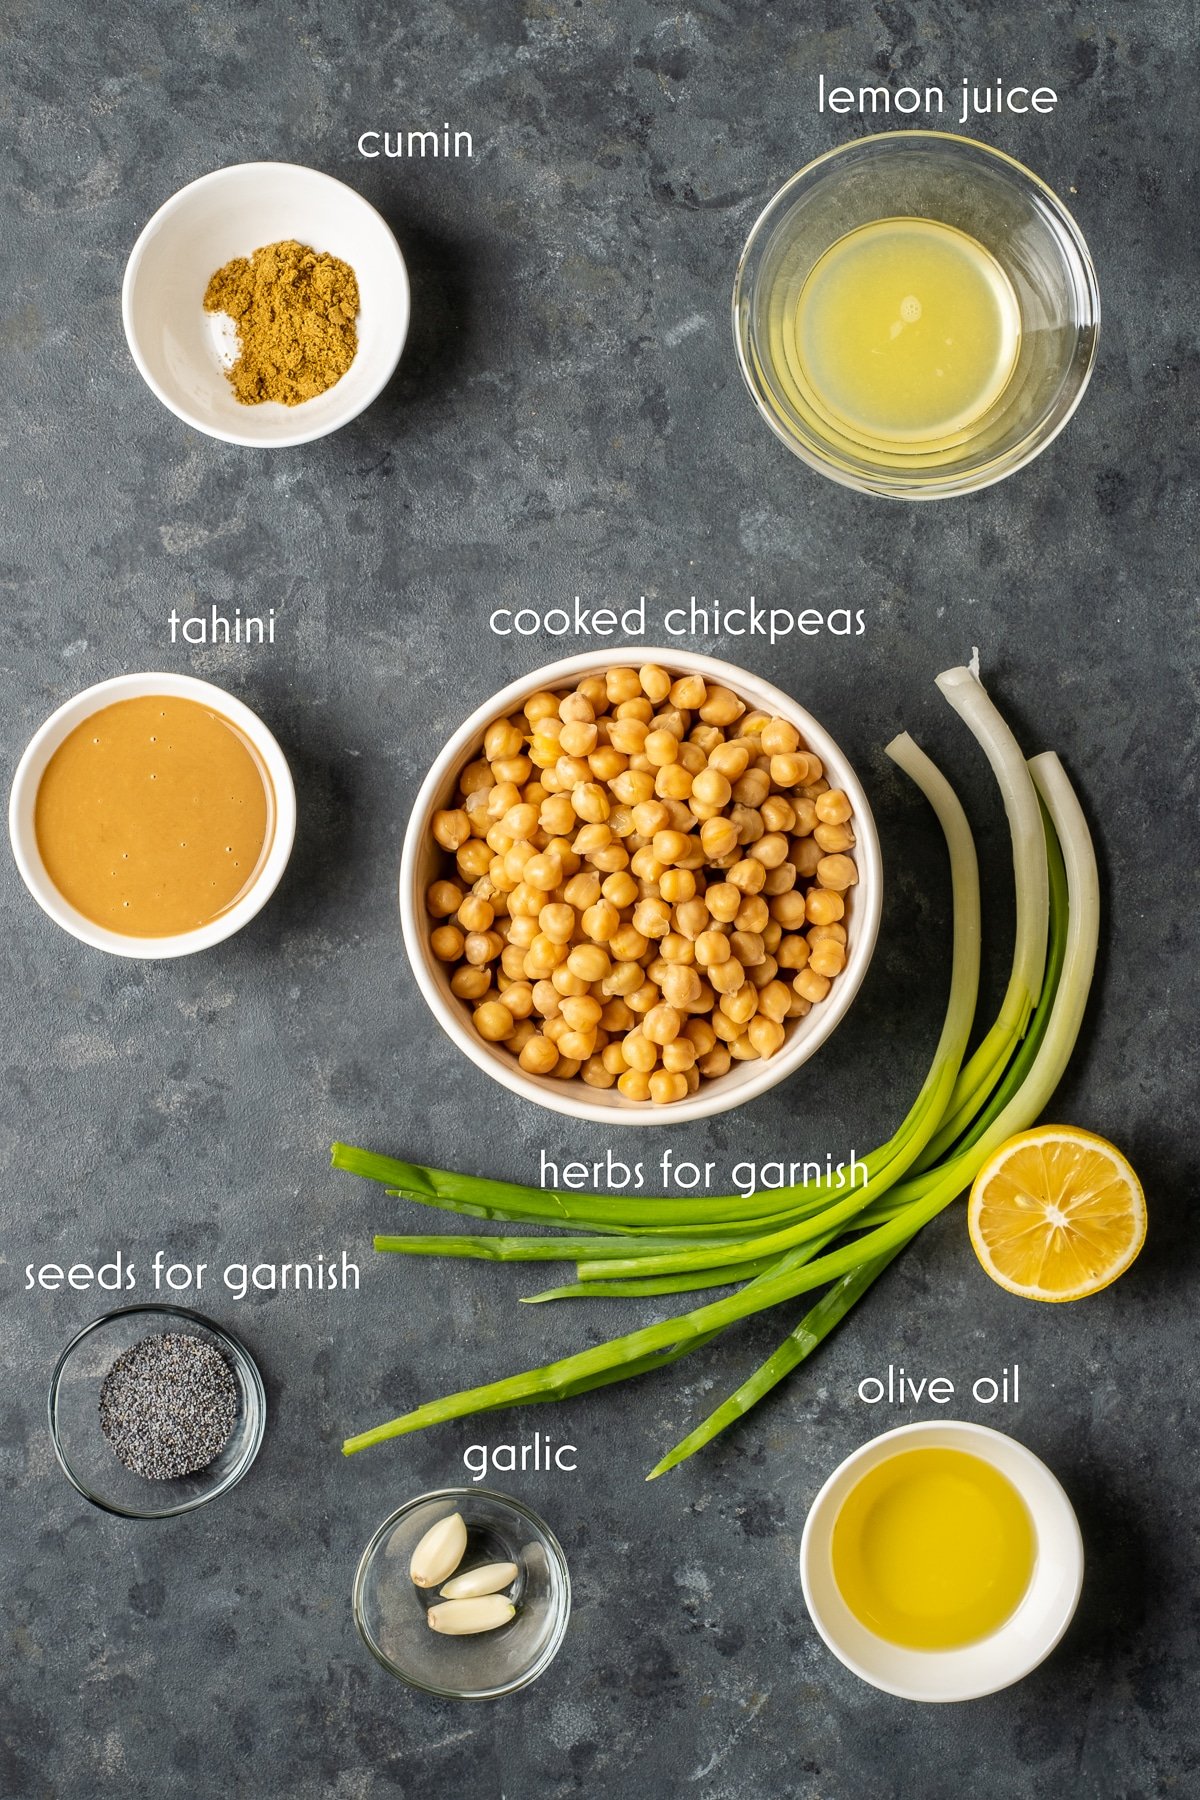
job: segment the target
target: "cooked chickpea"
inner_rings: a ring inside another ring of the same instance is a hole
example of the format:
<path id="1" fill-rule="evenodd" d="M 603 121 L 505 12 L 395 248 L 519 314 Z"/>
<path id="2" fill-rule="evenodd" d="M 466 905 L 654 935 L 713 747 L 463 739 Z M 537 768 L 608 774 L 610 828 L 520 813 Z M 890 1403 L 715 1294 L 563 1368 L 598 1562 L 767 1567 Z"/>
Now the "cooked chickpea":
<path id="1" fill-rule="evenodd" d="M 672 1073 L 686 1073 L 695 1063 L 697 1054 L 694 1044 L 684 1036 L 680 1036 L 663 1046 L 661 1058 L 664 1069 Z"/>
<path id="2" fill-rule="evenodd" d="M 567 966 L 572 973 L 591 984 L 603 981 L 611 971 L 612 964 L 606 951 L 597 944 L 579 944 L 572 949 L 567 960 Z"/>
<path id="3" fill-rule="evenodd" d="M 675 905 L 689 900 L 695 897 L 697 886 L 695 876 L 691 871 L 675 867 L 666 869 L 659 883 L 661 897 L 670 904 Z"/>
<path id="4" fill-rule="evenodd" d="M 656 939 L 666 936 L 671 926 L 671 908 L 660 898 L 648 898 L 640 901 L 634 909 L 631 922 L 635 930 L 647 939 Z"/>
<path id="5" fill-rule="evenodd" d="M 824 824 L 839 825 L 847 823 L 853 814 L 849 799 L 843 790 L 836 788 L 831 788 L 817 797 L 815 804 L 816 817 Z"/>
<path id="6" fill-rule="evenodd" d="M 486 969 L 475 967 L 469 964 L 464 964 L 456 969 L 450 980 L 451 989 L 459 998 L 470 1001 L 481 999 L 490 985 L 490 976 Z"/>
<path id="7" fill-rule="evenodd" d="M 769 795 L 771 783 L 769 772 L 751 766 L 732 785 L 732 797 L 738 804 L 754 808 L 759 808 Z"/>
<path id="8" fill-rule="evenodd" d="M 576 916 L 572 906 L 561 902 L 551 902 L 541 907 L 537 920 L 539 931 L 553 944 L 564 945 L 569 943 L 575 932 Z"/>
<path id="9" fill-rule="evenodd" d="M 511 1036 L 514 1028 L 514 1019 L 510 1011 L 500 1001 L 484 1001 L 472 1014 L 472 1022 L 479 1035 L 489 1042 L 499 1042 Z"/>
<path id="10" fill-rule="evenodd" d="M 551 971 L 550 980 L 556 991 L 563 998 L 583 996 L 588 994 L 591 985 L 568 968 L 565 958 Z"/>
<path id="11" fill-rule="evenodd" d="M 656 705 L 665 700 L 670 692 L 672 681 L 670 675 L 658 665 L 647 664 L 642 666 L 639 672 L 640 685 L 646 696 Z"/>
<path id="12" fill-rule="evenodd" d="M 650 1099 L 650 1083 L 648 1075 L 636 1069 L 627 1069 L 625 1073 L 619 1076 L 616 1084 L 619 1091 L 625 1098 L 635 1101 L 645 1101 Z"/>
<path id="13" fill-rule="evenodd" d="M 652 764 L 657 767 L 676 761 L 679 753 L 679 741 L 672 732 L 660 727 L 648 733 L 644 743 L 644 752 Z"/>
<path id="14" fill-rule="evenodd" d="M 668 1044 L 678 1037 L 682 1024 L 680 1013 L 672 1006 L 665 1002 L 661 1002 L 650 1009 L 644 1016 L 641 1027 L 643 1036 L 651 1043 L 657 1045 Z"/>
<path id="15" fill-rule="evenodd" d="M 719 1008 L 721 1014 L 739 1027 L 744 1025 L 756 1014 L 758 1003 L 757 990 L 749 983 L 743 983 L 739 988 L 720 997 Z"/>
<path id="16" fill-rule="evenodd" d="M 709 887 L 705 893 L 703 903 L 711 917 L 719 923 L 729 923 L 734 919 L 742 903 L 743 896 L 740 889 L 727 880 Z"/>
<path id="17" fill-rule="evenodd" d="M 738 929 L 731 934 L 729 940 L 730 951 L 742 964 L 748 970 L 759 965 L 765 960 L 766 952 L 762 935 L 756 932 Z"/>
<path id="18" fill-rule="evenodd" d="M 459 808 L 437 812 L 434 816 L 431 828 L 434 837 L 441 847 L 452 852 L 456 851 L 471 837 L 471 819 L 465 810 Z"/>
<path id="19" fill-rule="evenodd" d="M 616 997 L 606 1001 L 601 1014 L 601 1025 L 604 1030 L 613 1034 L 622 1034 L 634 1028 L 638 1017 L 622 998 Z"/>
<path id="20" fill-rule="evenodd" d="M 707 977 L 714 991 L 719 994 L 734 992 L 746 979 L 745 971 L 739 960 L 732 956 L 728 960 L 710 966 L 707 971 Z"/>
<path id="21" fill-rule="evenodd" d="M 778 948 L 777 955 L 779 967 L 789 970 L 797 970 L 807 966 L 810 955 L 810 948 L 805 938 L 799 935 L 788 935 L 783 938 Z"/>
<path id="22" fill-rule="evenodd" d="M 467 962 L 477 967 L 481 967 L 497 958 L 500 954 L 504 944 L 498 933 L 491 931 L 472 931 L 467 934 L 464 940 L 463 954 Z"/>
<path id="23" fill-rule="evenodd" d="M 646 1073 L 655 1067 L 658 1059 L 657 1046 L 645 1037 L 641 1029 L 635 1029 L 627 1034 L 622 1041 L 622 1051 L 627 1065 L 630 1069 Z"/>
<path id="24" fill-rule="evenodd" d="M 675 964 L 668 967 L 662 977 L 661 988 L 664 1001 L 677 1009 L 685 1009 L 700 997 L 701 981 L 693 968 L 682 964 Z"/>
<path id="25" fill-rule="evenodd" d="M 760 892 L 765 881 L 766 869 L 762 862 L 754 858 L 745 858 L 734 864 L 727 872 L 727 881 L 744 894 L 756 895 Z"/>
<path id="26" fill-rule="evenodd" d="M 800 970 L 793 981 L 793 988 L 800 997 L 814 1004 L 824 999 L 830 990 L 831 980 L 807 967 Z"/>
<path id="27" fill-rule="evenodd" d="M 430 945 L 436 958 L 440 961 L 453 962 L 460 960 L 463 954 L 465 940 L 463 932 L 456 925 L 445 925 L 435 929 L 431 934 Z"/>
<path id="28" fill-rule="evenodd" d="M 627 866 L 629 859 L 627 852 L 620 843 L 611 843 L 605 847 L 589 853 L 587 859 L 593 868 L 603 875 L 622 870 Z"/>
<path id="29" fill-rule="evenodd" d="M 707 899 L 696 896 L 679 904 L 674 908 L 673 922 L 677 933 L 694 942 L 711 925 L 711 914 Z"/>
<path id="30" fill-rule="evenodd" d="M 837 892 L 841 892 L 857 883 L 857 869 L 852 859 L 844 854 L 824 856 L 818 864 L 815 873 L 822 888 Z"/>
<path id="31" fill-rule="evenodd" d="M 486 932 L 493 924 L 495 913 L 493 906 L 485 900 L 473 894 L 468 894 L 463 900 L 457 912 L 458 923 L 468 932 Z"/>
<path id="32" fill-rule="evenodd" d="M 524 961 L 527 945 L 521 945 L 510 942 L 505 945 L 500 957 L 500 967 L 507 979 L 515 981 L 525 979 Z"/>
<path id="33" fill-rule="evenodd" d="M 632 922 L 621 926 L 610 941 L 610 953 L 617 962 L 632 962 L 639 965 L 642 958 L 648 950 L 650 940 Z"/>
<path id="34" fill-rule="evenodd" d="M 808 965 L 817 975 L 830 978 L 840 973 L 845 966 L 846 952 L 842 945 L 832 940 L 821 940 L 812 947 Z"/>
<path id="35" fill-rule="evenodd" d="M 642 802 L 651 800 L 654 794 L 654 778 L 649 772 L 635 769 L 630 767 L 614 778 L 610 785 L 611 790 L 619 802 L 634 808 Z"/>
<path id="36" fill-rule="evenodd" d="M 649 1091 L 652 1102 L 662 1105 L 678 1102 L 687 1096 L 689 1090 L 686 1078 L 682 1073 L 668 1071 L 664 1068 L 655 1070 L 649 1077 Z"/>
<path id="37" fill-rule="evenodd" d="M 672 763 L 668 762 L 657 769 L 655 780 L 655 792 L 665 801 L 685 801 L 691 796 L 693 785 L 693 776 L 681 762 Z"/>
<path id="38" fill-rule="evenodd" d="M 537 980 L 532 987 L 534 1009 L 544 1018 L 554 1018 L 560 1014 L 561 998 L 548 977 Z"/>
<path id="39" fill-rule="evenodd" d="M 533 996 L 531 984 L 526 980 L 517 978 L 501 991 L 501 1001 L 516 1020 L 528 1019 L 533 1011 Z"/>
<path id="40" fill-rule="evenodd" d="M 731 1057 L 729 1051 L 724 1044 L 714 1043 L 713 1047 L 702 1054 L 696 1065 L 701 1075 L 708 1079 L 715 1079 L 727 1073 L 731 1065 Z"/>
<path id="41" fill-rule="evenodd" d="M 588 823 L 599 823 L 608 819 L 610 812 L 610 804 L 602 786 L 597 782 L 585 780 L 576 783 L 571 790 L 571 800 L 573 808 L 578 817 Z"/>
<path id="42" fill-rule="evenodd" d="M 820 888 L 809 889 L 806 902 L 807 919 L 814 924 L 829 924 L 841 919 L 844 913 L 844 903 L 840 894 Z"/>
<path id="43" fill-rule="evenodd" d="M 543 1035 L 536 1033 L 526 1041 L 521 1049 L 518 1058 L 521 1068 L 528 1073 L 536 1075 L 546 1075 L 552 1071 L 559 1059 L 559 1052 L 555 1044 Z"/>
<path id="44" fill-rule="evenodd" d="M 794 788 L 804 783 L 807 767 L 807 759 L 804 755 L 790 754 L 778 754 L 771 757 L 769 769 L 771 781 L 780 788 Z"/>
<path id="45" fill-rule="evenodd" d="M 427 910 L 434 918 L 449 917 L 456 914 L 464 896 L 462 890 L 450 881 L 434 881 L 427 890 L 426 903 Z"/>
<path id="46" fill-rule="evenodd" d="M 774 1055 L 782 1047 L 785 1037 L 785 1031 L 782 1023 L 772 1018 L 760 1014 L 751 1020 L 747 1028 L 747 1034 L 759 1057 L 766 1059 Z"/>
<path id="47" fill-rule="evenodd" d="M 787 857 L 789 846 L 789 839 L 783 833 L 767 833 L 750 846 L 749 853 L 750 858 L 761 863 L 765 869 L 773 869 L 781 866 Z"/>
<path id="48" fill-rule="evenodd" d="M 546 851 L 529 858 L 524 867 L 523 878 L 528 886 L 543 892 L 550 892 L 561 884 L 564 872 L 561 857 Z"/>

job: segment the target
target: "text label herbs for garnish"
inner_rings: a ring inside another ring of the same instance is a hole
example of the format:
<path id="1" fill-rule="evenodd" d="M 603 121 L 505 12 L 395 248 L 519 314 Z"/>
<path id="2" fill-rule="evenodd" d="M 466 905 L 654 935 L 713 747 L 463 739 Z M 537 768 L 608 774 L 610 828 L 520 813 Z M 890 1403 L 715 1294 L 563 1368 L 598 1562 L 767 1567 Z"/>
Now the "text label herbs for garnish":
<path id="1" fill-rule="evenodd" d="M 616 1158 L 610 1149 L 600 1161 L 554 1160 L 541 1150 L 538 1181 L 543 1190 L 605 1190 L 616 1194 L 656 1192 L 664 1193 L 733 1191 L 745 1199 L 758 1192 L 819 1185 L 830 1192 L 869 1191 L 868 1166 L 851 1150 L 836 1162 L 832 1154 L 809 1160 L 741 1160 L 725 1171 L 712 1160 L 695 1161 L 679 1157 L 669 1148 L 653 1163 Z"/>
<path id="2" fill-rule="evenodd" d="M 1059 101 L 1055 90 L 1047 86 L 1011 85 L 999 80 L 975 84 L 964 77 L 957 91 L 949 93 L 937 84 L 922 87 L 852 86 L 828 83 L 824 74 L 818 77 L 818 112 L 843 115 L 912 117 L 919 114 L 934 118 L 954 118 L 960 125 L 987 115 L 1050 114 Z"/>
<path id="3" fill-rule="evenodd" d="M 724 639 L 761 638 L 773 645 L 792 636 L 862 637 L 867 629 L 865 610 L 842 607 L 828 608 L 763 605 L 754 593 L 732 601 L 702 598 L 692 594 L 686 604 L 667 605 L 654 629 L 655 637 Z M 647 638 L 647 595 L 626 606 L 585 603 L 577 593 L 570 605 L 497 607 L 489 615 L 489 629 L 500 638 L 571 637 L 585 641 L 595 638 Z"/>

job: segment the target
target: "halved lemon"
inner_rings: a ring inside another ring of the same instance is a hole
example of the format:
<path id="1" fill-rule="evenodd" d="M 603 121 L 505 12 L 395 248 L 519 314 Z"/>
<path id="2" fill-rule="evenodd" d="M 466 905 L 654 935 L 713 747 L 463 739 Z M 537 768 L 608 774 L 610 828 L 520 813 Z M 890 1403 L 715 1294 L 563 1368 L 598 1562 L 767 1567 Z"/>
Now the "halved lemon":
<path id="1" fill-rule="evenodd" d="M 1042 1126 L 1015 1136 L 997 1149 L 984 1165 L 972 1186 L 968 1209 L 969 1234 L 976 1254 L 990 1277 L 1013 1294 L 1048 1302 L 1063 1302 L 1094 1294 L 1115 1281 L 1134 1261 L 1144 1242 L 1147 1226 L 1146 1200 L 1135 1170 L 1116 1147 L 1099 1136 L 1075 1127 Z"/>

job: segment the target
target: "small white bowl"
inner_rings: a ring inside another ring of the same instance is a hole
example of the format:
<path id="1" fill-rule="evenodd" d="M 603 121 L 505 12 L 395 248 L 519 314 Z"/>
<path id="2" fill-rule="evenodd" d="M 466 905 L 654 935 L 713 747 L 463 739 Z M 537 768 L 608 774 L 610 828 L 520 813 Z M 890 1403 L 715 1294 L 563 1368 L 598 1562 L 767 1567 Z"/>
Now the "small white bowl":
<path id="1" fill-rule="evenodd" d="M 411 303 L 406 267 L 396 239 L 379 213 L 356 191 L 324 173 L 296 165 L 266 162 L 235 165 L 214 171 L 182 188 L 155 213 L 135 243 L 123 280 L 122 307 L 125 332 L 136 366 L 154 393 L 177 417 L 208 435 L 241 446 L 274 448 L 298 445 L 329 434 L 357 416 L 380 394 L 396 367 L 407 333 Z M 354 269 L 360 292 L 357 353 L 351 367 L 331 389 L 293 408 L 271 402 L 247 406 L 236 399 L 224 371 L 236 342 L 223 315 L 205 313 L 202 302 L 210 277 L 224 264 L 268 244 L 291 238 L 341 258 Z"/>
<path id="2" fill-rule="evenodd" d="M 749 1101 L 785 1079 L 813 1054 L 845 1015 L 863 979 L 875 947 L 882 905 L 882 861 L 877 833 L 866 793 L 843 752 L 818 721 L 786 694 L 752 673 L 719 660 L 678 649 L 615 645 L 606 651 L 589 651 L 543 667 L 511 683 L 480 706 L 452 736 L 429 771 L 414 802 L 406 832 L 399 887 L 403 932 L 409 959 L 424 998 L 444 1031 L 478 1068 L 526 1100 L 564 1115 L 610 1124 L 664 1126 L 713 1116 Z M 847 895 L 848 958 L 827 999 L 790 1024 L 784 1047 L 770 1060 L 735 1063 L 726 1075 L 705 1082 L 696 1094 L 667 1107 L 631 1101 L 617 1091 L 593 1089 L 581 1081 L 529 1076 L 509 1053 L 477 1036 L 465 1005 L 449 989 L 450 969 L 433 956 L 424 897 L 430 882 L 438 877 L 445 857 L 430 834 L 433 813 L 452 804 L 460 772 L 479 754 L 486 726 L 521 707 L 529 696 L 542 689 L 569 691 L 586 675 L 627 664 L 655 663 L 680 674 L 699 673 L 707 682 L 727 686 L 754 707 L 788 719 L 799 729 L 804 745 L 820 756 L 830 783 L 845 790 L 852 804 L 859 883 Z"/>
<path id="3" fill-rule="evenodd" d="M 803 1592 L 812 1620 L 827 1646 L 845 1666 L 871 1686 L 905 1699 L 937 1703 L 966 1701 L 990 1694 L 1016 1683 L 1041 1663 L 1059 1643 L 1075 1611 L 1082 1587 L 1085 1558 L 1078 1523 L 1067 1494 L 1045 1464 L 1019 1442 L 989 1427 L 961 1421 L 941 1420 L 906 1425 L 878 1436 L 848 1457 L 824 1483 L 810 1510 L 802 1537 L 800 1558 Z M 1029 1588 L 1014 1614 L 994 1634 L 960 1649 L 922 1652 L 891 1643 L 862 1626 L 845 1604 L 834 1577 L 831 1552 L 833 1526 L 851 1490 L 873 1468 L 897 1452 L 927 1447 L 958 1449 L 984 1460 L 1016 1486 L 1030 1512 L 1036 1539 L 1036 1562 Z"/>
<path id="4" fill-rule="evenodd" d="M 115 955 L 143 960 L 164 960 L 203 951 L 235 934 L 261 910 L 279 883 L 290 856 L 296 828 L 296 798 L 290 770 L 275 737 L 249 707 L 213 684 L 173 672 L 122 675 L 87 688 L 60 707 L 37 731 L 18 764 L 10 796 L 9 831 L 14 857 L 25 885 L 43 910 L 61 927 L 82 942 Z M 212 709 L 238 728 L 255 747 L 269 776 L 275 802 L 270 848 L 257 879 L 241 899 L 216 919 L 194 931 L 165 937 L 137 937 L 113 932 L 87 918 L 70 905 L 51 880 L 42 861 L 34 826 L 37 790 L 51 757 L 73 730 L 94 713 L 121 701 L 159 695 L 188 699 Z"/>

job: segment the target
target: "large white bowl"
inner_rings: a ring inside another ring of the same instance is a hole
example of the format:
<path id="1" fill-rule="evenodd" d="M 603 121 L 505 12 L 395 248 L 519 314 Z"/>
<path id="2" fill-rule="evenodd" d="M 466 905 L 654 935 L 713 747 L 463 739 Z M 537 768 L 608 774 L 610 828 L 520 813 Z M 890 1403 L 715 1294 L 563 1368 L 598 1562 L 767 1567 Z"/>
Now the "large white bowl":
<path id="1" fill-rule="evenodd" d="M 409 325 L 410 299 L 406 267 L 396 239 L 379 213 L 356 191 L 322 172 L 295 165 L 265 162 L 235 165 L 214 171 L 181 189 L 155 213 L 135 243 L 124 275 L 122 305 L 126 338 L 139 371 L 162 403 L 188 424 L 215 438 L 249 447 L 290 447 L 322 437 L 352 420 L 378 396 L 396 368 Z M 226 377 L 222 355 L 230 340 L 228 321 L 204 311 L 203 300 L 210 277 L 227 262 L 268 244 L 291 238 L 341 258 L 354 269 L 360 293 L 357 354 L 350 368 L 331 389 L 297 406 L 239 403 Z"/>
<path id="2" fill-rule="evenodd" d="M 1061 1485 L 1042 1461 L 1014 1439 L 981 1424 L 950 1420 L 905 1425 L 874 1438 L 843 1461 L 822 1487 L 810 1510 L 802 1537 L 800 1557 L 803 1592 L 811 1617 L 824 1642 L 847 1668 L 872 1686 L 907 1700 L 940 1703 L 973 1700 L 1008 1687 L 1035 1669 L 1059 1643 L 1075 1611 L 1083 1584 L 1084 1552 L 1076 1515 Z M 852 1489 L 873 1468 L 899 1451 L 927 1447 L 956 1449 L 983 1459 L 1014 1485 L 1026 1503 L 1034 1526 L 1037 1559 L 1029 1588 L 1014 1614 L 994 1634 L 955 1650 L 923 1651 L 892 1644 L 862 1625 L 843 1600 L 833 1572 L 831 1542 L 834 1523 Z"/>
<path id="3" fill-rule="evenodd" d="M 649 648 L 638 645 L 591 651 L 550 664 L 510 684 L 479 707 L 452 736 L 426 776 L 412 808 L 405 839 L 399 886 L 403 931 L 408 955 L 421 992 L 441 1027 L 477 1067 L 521 1097 L 556 1112 L 601 1123 L 663 1126 L 709 1117 L 747 1102 L 785 1079 L 813 1054 L 845 1015 L 866 973 L 876 943 L 882 903 L 882 863 L 877 833 L 866 793 L 842 750 L 813 716 L 780 690 L 750 672 L 718 660 L 679 649 Z M 444 855 L 431 836 L 433 813 L 452 804 L 461 769 L 479 755 L 487 725 L 521 708 L 527 698 L 541 689 L 569 691 L 586 675 L 631 663 L 655 663 L 680 674 L 699 673 L 708 682 L 729 687 L 752 706 L 790 720 L 799 729 L 805 746 L 820 756 L 830 783 L 845 790 L 853 807 L 858 883 L 846 896 L 847 962 L 826 999 L 789 1025 L 786 1045 L 768 1061 L 739 1062 L 684 1101 L 665 1106 L 630 1101 L 615 1089 L 595 1090 L 578 1079 L 564 1080 L 528 1075 L 511 1054 L 484 1041 L 472 1028 L 469 1009 L 449 988 L 451 969 L 433 956 L 424 895 L 443 868 Z"/>
<path id="4" fill-rule="evenodd" d="M 10 796 L 9 831 L 14 856 L 24 883 L 43 910 L 61 927 L 82 942 L 115 955 L 145 960 L 169 959 L 205 950 L 235 934 L 261 910 L 278 884 L 290 856 L 296 829 L 296 797 L 290 771 L 276 739 L 250 708 L 214 684 L 173 672 L 123 675 L 92 686 L 65 703 L 37 731 L 18 764 Z M 120 701 L 159 695 L 189 699 L 214 710 L 238 728 L 255 748 L 269 776 L 274 798 L 273 830 L 269 850 L 256 880 L 242 898 L 217 918 L 196 930 L 166 937 L 137 937 L 114 932 L 78 913 L 54 885 L 42 861 L 35 829 L 36 796 L 43 774 L 54 753 L 75 728 L 93 714 Z"/>

